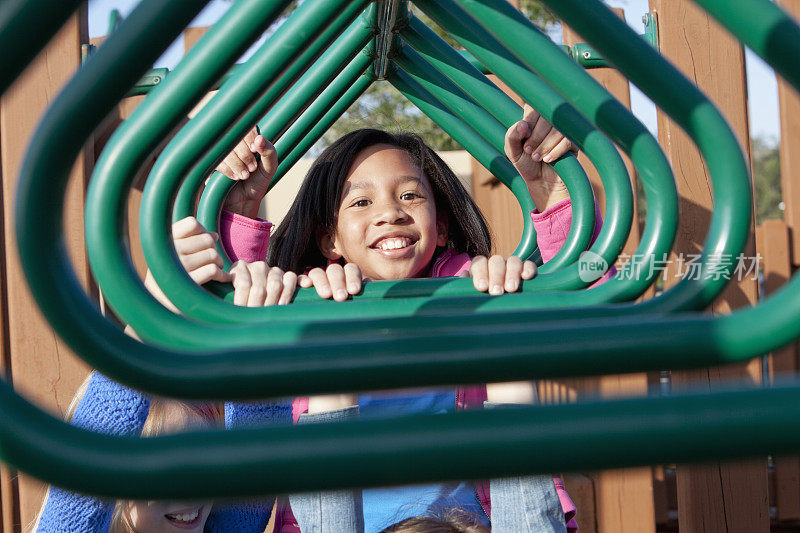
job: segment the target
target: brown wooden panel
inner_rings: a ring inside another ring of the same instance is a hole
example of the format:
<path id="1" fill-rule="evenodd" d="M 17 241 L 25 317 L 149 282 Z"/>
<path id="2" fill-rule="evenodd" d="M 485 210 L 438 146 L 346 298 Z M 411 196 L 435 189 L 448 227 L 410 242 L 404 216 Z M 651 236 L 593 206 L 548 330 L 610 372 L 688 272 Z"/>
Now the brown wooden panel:
<path id="1" fill-rule="evenodd" d="M 789 228 L 792 246 L 792 263 L 796 266 L 800 265 L 800 122 L 797 118 L 800 114 L 800 98 L 790 85 L 778 77 L 778 88 L 780 111 L 781 142 L 780 147 L 780 165 L 783 197 L 786 207 L 784 218 Z M 780 5 L 796 19 L 800 19 L 800 0 L 776 0 Z"/>
<path id="2" fill-rule="evenodd" d="M 790 245 L 789 231 L 785 223 L 779 220 L 765 220 L 760 229 L 759 251 L 763 257 L 763 267 L 766 295 L 772 294 L 781 288 L 791 276 Z M 796 456 L 775 456 L 774 461 L 774 501 L 777 512 L 776 517 L 778 521 L 800 520 L 800 458 Z M 771 354 L 769 360 L 770 379 L 785 378 L 796 375 L 798 371 L 797 358 L 797 344 L 794 343 Z"/>
<path id="3" fill-rule="evenodd" d="M 650 0 L 650 7 L 658 13 L 661 52 L 712 98 L 731 124 L 749 160 L 749 138 L 746 103 L 746 87 L 742 47 L 703 12 L 687 0 Z M 760 458 L 747 461 L 678 466 L 677 472 L 679 523 L 681 531 L 768 531 L 769 525 L 766 460 Z M 684 133 L 659 111 L 659 138 L 672 165 L 681 197 L 680 206 L 681 212 L 680 225 L 674 248 L 674 253 L 696 253 L 701 249 L 711 215 L 712 201 L 709 176 L 696 148 Z M 761 383 L 760 360 L 750 364 L 688 372 L 673 372 L 673 388 L 679 389 L 690 384 L 713 390 L 725 381 L 737 380 L 743 383 Z M 713 306 L 712 311 L 720 313 L 756 302 L 757 283 L 747 278 L 741 282 L 732 282 Z M 667 270 L 667 286 L 674 285 L 677 262 L 673 253 L 673 262 Z M 743 252 L 747 256 L 755 256 L 753 238 Z"/>
<path id="4" fill-rule="evenodd" d="M 594 490 L 594 483 L 591 478 L 581 474 L 571 473 L 562 476 L 567 491 L 575 504 L 577 511 L 576 519 L 581 533 L 595 533 L 598 531 L 597 526 L 597 520 L 594 507 L 595 497 Z"/>
<path id="5" fill-rule="evenodd" d="M 11 376 L 16 389 L 38 405 L 58 416 L 62 414 L 88 369 L 53 332 L 36 307 L 23 278 L 23 269 L 17 254 L 13 228 L 13 209 L 16 180 L 26 146 L 42 113 L 64 83 L 79 67 L 81 42 L 86 42 L 86 11 L 71 19 L 23 75 L 3 96 L 0 106 L 0 130 L 3 185 L 4 239 L 7 263 L 8 313 Z M 86 287 L 90 282 L 83 244 L 83 195 L 85 188 L 85 162 L 82 156 L 76 163 L 68 189 L 65 220 L 65 238 L 79 278 Z M 19 478 L 19 521 L 16 528 L 32 525 L 43 494 L 43 484 L 22 474 Z"/>

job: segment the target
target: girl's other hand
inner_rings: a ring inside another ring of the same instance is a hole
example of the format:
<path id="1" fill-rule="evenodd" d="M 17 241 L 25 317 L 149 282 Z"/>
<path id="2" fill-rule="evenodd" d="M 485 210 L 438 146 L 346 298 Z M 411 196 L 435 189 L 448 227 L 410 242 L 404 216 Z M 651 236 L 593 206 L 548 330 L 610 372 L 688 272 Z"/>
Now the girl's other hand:
<path id="1" fill-rule="evenodd" d="M 208 232 L 194 217 L 187 217 L 177 222 L 172 225 L 172 236 L 174 245 L 180 261 L 192 280 L 201 285 L 212 280 L 223 282 L 231 281 L 231 276 L 223 270 L 223 262 L 214 244 L 219 238 L 218 234 Z M 151 293 L 158 300 L 166 307 L 177 313 L 177 309 L 167 298 L 155 282 L 149 269 L 145 279 L 145 286 Z"/>
<path id="2" fill-rule="evenodd" d="M 533 279 L 537 273 L 537 266 L 531 261 L 521 261 L 519 257 L 512 256 L 505 260 L 501 255 L 493 255 L 490 259 L 483 256 L 476 256 L 472 261 L 469 273 L 477 290 L 494 295 L 516 292 L 519 288 L 521 280 Z"/>
<path id="3" fill-rule="evenodd" d="M 277 267 L 268 268 L 265 262 L 248 263 L 243 261 L 237 261 L 231 268 L 230 273 L 235 291 L 234 296 L 234 304 L 239 306 L 256 307 L 278 305 L 285 305 L 291 302 L 297 285 L 297 276 L 294 272 L 284 271 Z"/>
<path id="4" fill-rule="evenodd" d="M 551 167 L 542 163 L 551 163 L 575 148 L 570 141 L 543 118 L 529 105 L 525 103 L 522 120 L 511 126 L 505 136 L 505 154 L 526 182 L 535 204 L 541 213 L 549 207 L 569 197 L 564 183 Z"/>
<path id="5" fill-rule="evenodd" d="M 362 283 L 362 274 L 358 266 L 353 263 L 348 263 L 343 266 L 335 263 L 330 265 L 324 270 L 318 267 L 313 269 L 306 274 L 299 276 L 298 282 L 301 287 L 306 288 L 313 286 L 320 297 L 327 299 L 332 298 L 336 301 L 344 301 L 351 295 L 356 295 L 361 291 Z"/>
<path id="6" fill-rule="evenodd" d="M 223 209 L 252 218 L 257 216 L 259 206 L 268 189 L 271 180 L 277 168 L 277 154 L 273 145 L 253 128 L 234 148 L 215 169 L 231 179 L 239 182 L 230 192 L 227 197 Z"/>

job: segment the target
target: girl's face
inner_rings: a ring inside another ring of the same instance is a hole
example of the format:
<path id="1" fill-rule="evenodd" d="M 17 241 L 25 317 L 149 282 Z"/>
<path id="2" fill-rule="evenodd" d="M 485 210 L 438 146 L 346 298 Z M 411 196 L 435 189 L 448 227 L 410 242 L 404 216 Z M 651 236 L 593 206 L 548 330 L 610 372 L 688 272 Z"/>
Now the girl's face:
<path id="1" fill-rule="evenodd" d="M 447 221 L 438 216 L 431 186 L 427 178 L 407 152 L 392 145 L 378 144 L 365 149 L 355 158 L 343 187 L 342 202 L 338 211 L 336 229 L 333 235 L 323 235 L 320 242 L 323 253 L 330 260 L 343 259 L 347 262 L 357 264 L 365 277 L 374 280 L 401 279 L 425 275 L 437 246 L 444 246 L 447 241 Z"/>
<path id="2" fill-rule="evenodd" d="M 212 501 L 200 502 L 140 501 L 131 501 L 126 503 L 125 512 L 134 531 L 145 533 L 184 533 L 189 532 L 202 533 L 212 506 Z M 163 424 L 170 433 L 191 429 L 195 430 L 214 427 L 212 422 L 195 412 L 179 407 L 172 403 L 168 403 L 165 409 L 165 414 Z"/>

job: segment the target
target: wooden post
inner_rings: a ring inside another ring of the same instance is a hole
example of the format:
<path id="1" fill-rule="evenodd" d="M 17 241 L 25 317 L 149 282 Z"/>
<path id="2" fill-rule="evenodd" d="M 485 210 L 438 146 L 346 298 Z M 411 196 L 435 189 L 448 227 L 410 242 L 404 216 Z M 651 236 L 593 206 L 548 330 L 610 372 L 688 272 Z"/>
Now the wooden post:
<path id="1" fill-rule="evenodd" d="M 72 353 L 54 333 L 37 308 L 23 278 L 23 267 L 19 261 L 14 234 L 14 197 L 18 173 L 30 138 L 43 112 L 80 63 L 80 44 L 87 42 L 85 4 L 80 13 L 71 18 L 15 84 L 4 94 L 0 103 L 0 127 L 3 205 L 3 235 L 6 258 L 5 285 L 7 289 L 7 307 L 2 310 L 8 326 L 7 360 L 11 365 L 6 370 L 18 391 L 41 407 L 60 417 L 69 404 L 75 391 L 88 372 L 87 366 Z M 85 288 L 89 289 L 89 274 L 83 239 L 83 197 L 86 183 L 85 162 L 81 155 L 75 165 L 67 193 L 65 212 L 65 238 L 78 276 Z M 14 524 L 17 530 L 24 529 L 33 523 L 44 493 L 44 484 L 24 474 L 19 477 L 18 523 Z M 8 528 L 8 505 L 4 502 L 4 525 Z M 3 481 L 3 490 L 8 489 L 8 480 Z"/>
<path id="2" fill-rule="evenodd" d="M 749 142 L 743 48 L 739 43 L 694 4 L 685 0 L 650 0 L 650 6 L 658 16 L 661 52 L 716 103 L 735 131 L 749 161 Z M 700 465 L 679 465 L 677 472 L 679 523 L 681 531 L 746 531 L 750 532 L 767 531 L 769 527 L 768 496 L 766 460 L 759 458 L 740 462 L 717 462 Z M 674 249 L 675 253 L 696 253 L 701 247 L 712 211 L 712 198 L 707 171 L 694 144 L 665 114 L 659 113 L 659 138 L 672 165 L 681 198 L 681 219 Z M 678 389 L 689 384 L 713 389 L 723 382 L 734 380 L 752 384 L 761 382 L 760 360 L 747 365 L 736 365 L 689 372 L 673 372 L 673 387 Z M 733 280 L 712 308 L 713 312 L 722 313 L 756 302 L 757 282 L 747 278 L 740 282 Z M 674 253 L 671 266 L 667 271 L 667 286 L 674 284 L 677 261 Z M 743 252 L 745 256 L 754 257 L 753 238 Z"/>
<path id="3" fill-rule="evenodd" d="M 652 467 L 601 471 L 591 474 L 594 483 L 597 531 L 601 533 L 608 532 L 629 532 L 634 533 L 655 531 L 655 520 L 652 472 Z M 628 395 L 645 396 L 648 390 L 647 373 L 589 378 L 593 383 L 585 383 L 590 388 L 581 387 L 577 392 L 578 397 L 595 394 L 605 398 Z M 613 68 L 604 68 L 587 71 L 607 90 L 630 109 L 630 93 L 628 80 Z M 589 177 L 603 214 L 605 206 L 605 193 L 598 172 L 585 154 L 580 153 L 579 161 Z M 634 217 L 630 235 L 623 252 L 632 255 L 639 243 L 639 223 L 635 208 Z M 563 27 L 564 44 L 570 45 L 586 41 L 568 27 Z M 625 162 L 635 192 L 635 171 L 629 159 L 625 156 Z M 614 9 L 617 14 L 624 19 L 623 9 Z"/>
<path id="4" fill-rule="evenodd" d="M 797 119 L 800 114 L 800 98 L 792 87 L 778 76 L 778 89 L 780 108 L 781 143 L 780 148 L 780 165 L 783 199 L 786 207 L 784 217 L 790 232 L 792 263 L 796 266 L 800 265 L 800 123 Z M 800 0 L 777 0 L 778 4 L 796 19 L 800 19 Z"/>
<path id="5" fill-rule="evenodd" d="M 790 246 L 788 228 L 782 220 L 765 220 L 761 228 L 763 237 L 760 241 L 760 252 L 763 256 L 763 261 L 766 295 L 772 294 L 781 288 L 791 276 Z M 800 458 L 796 455 L 791 456 L 775 456 L 774 461 L 774 480 L 775 490 L 774 495 L 778 521 L 800 520 Z M 770 379 L 785 378 L 798 374 L 797 357 L 797 344 L 793 343 L 771 354 L 769 360 Z"/>

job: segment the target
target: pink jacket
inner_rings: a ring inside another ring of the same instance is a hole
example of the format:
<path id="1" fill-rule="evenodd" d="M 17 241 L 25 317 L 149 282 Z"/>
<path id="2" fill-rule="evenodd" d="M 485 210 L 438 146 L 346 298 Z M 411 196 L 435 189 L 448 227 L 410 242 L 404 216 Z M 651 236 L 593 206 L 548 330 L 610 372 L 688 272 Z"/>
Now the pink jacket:
<path id="1" fill-rule="evenodd" d="M 237 214 L 223 212 L 220 224 L 220 233 L 223 244 L 232 261 L 243 260 L 251 262 L 265 260 L 270 231 L 273 225 L 261 219 L 254 220 Z M 566 240 L 572 217 L 571 200 L 564 200 L 541 213 L 534 211 L 531 215 L 536 232 L 538 244 L 544 263 L 554 257 Z M 432 268 L 432 277 L 456 276 L 470 269 L 471 259 L 466 253 L 459 254 L 449 249 L 436 259 Z M 482 408 L 486 397 L 486 388 L 482 386 L 458 387 L 456 395 L 457 409 L 469 409 Z M 568 532 L 577 532 L 576 507 L 566 491 L 562 479 L 554 476 L 554 482 L 566 520 Z M 283 533 L 301 533 L 287 502 L 281 502 L 278 509 L 279 524 L 275 528 Z M 491 517 L 491 504 L 489 494 L 489 485 L 487 481 L 480 481 L 475 484 L 479 500 L 487 515 Z M 292 406 L 295 423 L 302 412 L 307 412 L 307 398 L 297 398 Z M 597 236 L 602 222 L 598 214 L 593 239 Z M 609 278 L 610 273 L 597 283 Z"/>

